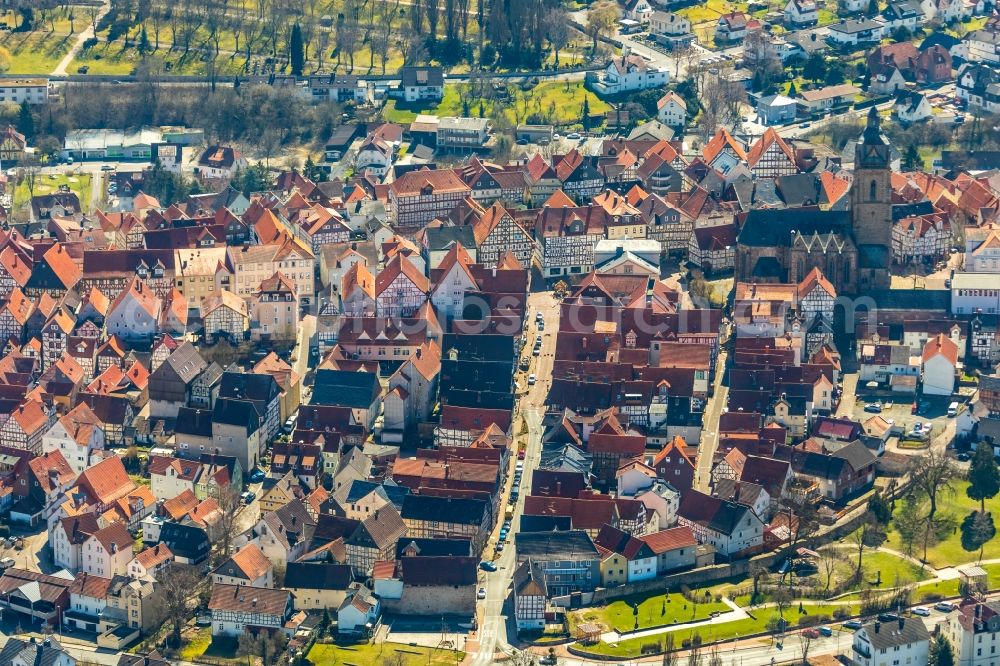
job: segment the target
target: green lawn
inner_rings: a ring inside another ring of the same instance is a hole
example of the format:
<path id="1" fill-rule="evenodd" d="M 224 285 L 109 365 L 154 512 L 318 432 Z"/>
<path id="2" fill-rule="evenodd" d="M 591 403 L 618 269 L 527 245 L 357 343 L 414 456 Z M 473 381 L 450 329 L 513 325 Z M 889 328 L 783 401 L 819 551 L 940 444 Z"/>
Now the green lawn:
<path id="1" fill-rule="evenodd" d="M 46 175 L 37 175 L 33 195 L 38 196 L 58 191 L 60 185 L 67 185 L 71 191 L 76 192 L 80 199 L 82 209 L 85 213 L 90 211 L 92 189 L 91 184 L 91 175 L 82 173 L 68 176 L 60 174 L 52 178 Z M 14 202 L 15 208 L 22 205 L 26 206 L 30 205 L 31 195 L 26 181 L 22 180 L 18 185 L 14 193 Z"/>
<path id="2" fill-rule="evenodd" d="M 674 634 L 675 646 L 679 649 L 683 640 L 691 639 L 695 634 L 699 635 L 704 643 L 708 643 L 748 636 L 766 631 L 770 620 L 779 617 L 778 611 L 772 607 L 757 612 L 756 617 L 719 624 L 678 630 Z M 575 647 L 599 655 L 630 659 L 641 656 L 642 646 L 664 641 L 663 635 L 651 637 L 625 640 L 613 645 L 602 642 L 591 646 L 583 646 L 578 643 Z M 847 608 L 852 615 L 860 611 L 857 606 L 838 606 L 826 604 L 808 605 L 803 606 L 804 613 L 800 613 L 794 604 L 784 614 L 791 627 L 797 627 L 800 619 L 809 616 L 831 616 L 837 608 Z"/>
<path id="3" fill-rule="evenodd" d="M 317 666 L 335 664 L 354 664 L 359 665 L 378 664 L 397 653 L 403 657 L 403 666 L 454 666 L 462 662 L 465 656 L 465 652 L 442 649 L 434 649 L 393 643 L 363 644 L 344 646 L 316 643 L 307 656 L 308 661 Z"/>
<path id="4" fill-rule="evenodd" d="M 957 530 L 944 541 L 928 549 L 927 560 L 934 567 L 956 566 L 977 561 L 980 553 L 966 551 L 961 547 L 961 531 Z M 971 511 L 979 509 L 979 503 L 968 498 L 966 494 L 967 482 L 963 480 L 958 480 L 952 483 L 952 492 L 938 496 L 938 513 L 951 515 L 958 525 Z M 993 539 L 986 543 L 983 554 L 983 559 L 1000 559 L 1000 539 Z M 886 546 L 902 551 L 898 533 L 890 528 L 890 531 Z M 986 510 L 997 516 L 1000 511 L 1000 496 L 986 501 Z M 914 556 L 922 557 L 922 547 L 918 543 L 914 548 Z"/>
<path id="5" fill-rule="evenodd" d="M 41 31 L 26 33 L 19 33 L 7 32 L 0 40 L 0 44 L 10 52 L 11 58 L 11 65 L 6 74 L 49 75 L 62 58 L 69 50 L 75 38 L 66 34 L 50 33 Z"/>
<path id="6" fill-rule="evenodd" d="M 200 657 L 204 656 L 220 660 L 233 661 L 237 660 L 237 641 L 233 639 L 225 639 L 213 640 L 210 627 L 204 627 L 198 629 L 195 633 L 185 636 L 185 643 L 179 654 L 179 659 L 188 662 L 195 661 Z M 242 663 L 242 657 L 238 662 Z"/>
<path id="7" fill-rule="evenodd" d="M 693 621 L 708 618 L 713 611 L 724 612 L 731 610 L 726 604 L 709 599 L 707 603 L 693 604 L 678 593 L 656 595 L 645 598 L 637 597 L 616 601 L 604 607 L 587 609 L 576 614 L 575 622 L 591 622 L 596 621 L 619 632 L 635 631 L 637 621 L 639 629 Z M 635 615 L 633 609 L 633 603 L 639 603 L 639 613 Z"/>
<path id="8" fill-rule="evenodd" d="M 443 100 L 436 106 L 420 108 L 408 105 L 402 106 L 395 100 L 389 100 L 383 110 L 383 116 L 387 121 L 404 124 L 412 122 L 419 113 L 441 116 L 462 116 L 465 110 L 463 102 L 468 101 L 468 112 L 473 116 L 479 116 L 481 102 L 485 116 L 490 116 L 494 104 L 500 104 L 511 124 L 523 123 L 531 115 L 540 116 L 543 121 L 558 125 L 576 125 L 580 123 L 584 99 L 588 100 L 591 115 L 603 114 L 611 110 L 611 106 L 601 100 L 592 92 L 585 90 L 582 82 L 551 82 L 541 84 L 527 91 L 514 86 L 512 100 L 501 102 L 471 97 L 469 84 L 446 85 Z"/>

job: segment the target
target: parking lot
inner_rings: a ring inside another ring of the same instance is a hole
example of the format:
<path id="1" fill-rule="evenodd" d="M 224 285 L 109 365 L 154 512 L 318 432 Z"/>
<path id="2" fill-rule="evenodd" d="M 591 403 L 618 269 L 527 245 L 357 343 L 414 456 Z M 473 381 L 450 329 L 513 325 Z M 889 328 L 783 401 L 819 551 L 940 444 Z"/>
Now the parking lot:
<path id="1" fill-rule="evenodd" d="M 886 396 L 865 391 L 863 387 L 859 387 L 857 398 L 851 414 L 852 418 L 862 423 L 872 417 L 878 415 L 897 426 L 904 435 L 901 439 L 912 440 L 915 448 L 922 448 L 917 444 L 917 440 L 932 441 L 944 433 L 949 425 L 953 424 L 955 419 L 947 416 L 948 406 L 955 400 L 948 396 L 923 396 L 918 399 L 911 396 Z M 914 436 L 914 426 L 919 423 L 922 427 L 921 431 L 923 436 L 919 438 Z M 917 402 L 917 412 L 913 413 L 913 403 Z M 876 409 L 875 404 L 880 405 L 880 409 Z"/>

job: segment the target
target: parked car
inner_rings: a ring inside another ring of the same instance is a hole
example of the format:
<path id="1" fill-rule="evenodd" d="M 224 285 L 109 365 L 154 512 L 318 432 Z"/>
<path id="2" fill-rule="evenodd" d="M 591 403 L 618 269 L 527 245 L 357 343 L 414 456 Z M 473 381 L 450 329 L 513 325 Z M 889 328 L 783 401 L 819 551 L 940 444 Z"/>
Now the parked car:
<path id="1" fill-rule="evenodd" d="M 956 459 L 962 462 L 966 462 L 970 460 L 970 455 L 965 452 L 964 452 L 957 454 Z"/>
<path id="2" fill-rule="evenodd" d="M 532 386 L 536 385 L 536 377 L 534 374 L 530 374 L 528 378 L 528 384 Z"/>
<path id="3" fill-rule="evenodd" d="M 833 635 L 833 630 L 828 626 L 820 626 L 818 629 L 819 634 L 823 636 L 828 637 Z"/>
<path id="4" fill-rule="evenodd" d="M 5 557 L 7 558 L 0 559 L 0 569 L 7 569 L 15 566 L 16 563 L 14 559 L 10 557 Z"/>
<path id="5" fill-rule="evenodd" d="M 820 637 L 820 633 L 817 629 L 813 628 L 807 628 L 802 631 L 802 636 L 815 639 Z"/>
<path id="6" fill-rule="evenodd" d="M 880 622 L 890 622 L 898 620 L 898 614 L 890 612 L 886 612 L 884 613 L 880 613 L 877 617 Z"/>
<path id="7" fill-rule="evenodd" d="M 931 612 L 929 608 L 922 606 L 918 606 L 913 609 L 913 614 L 919 616 L 925 617 L 930 616 Z"/>
<path id="8" fill-rule="evenodd" d="M 846 629 L 856 630 L 862 628 L 862 622 L 855 620 L 850 620 L 843 623 L 843 627 Z"/>
<path id="9" fill-rule="evenodd" d="M 525 458 L 526 450 L 522 449 L 518 451 L 518 460 L 524 460 Z"/>
<path id="10" fill-rule="evenodd" d="M 946 613 L 951 612 L 955 606 L 950 602 L 943 601 L 934 605 L 934 609 Z"/>
<path id="11" fill-rule="evenodd" d="M 882 405 L 879 401 L 874 403 L 867 403 L 864 408 L 864 412 L 876 413 L 880 413 L 882 410 Z"/>
<path id="12" fill-rule="evenodd" d="M 477 593 L 477 599 L 483 600 L 486 599 L 487 593 L 485 588 L 484 587 L 480 587 Z"/>
<path id="13" fill-rule="evenodd" d="M 480 563 L 480 568 L 488 572 L 493 572 L 497 571 L 497 565 L 490 561 L 484 561 Z"/>

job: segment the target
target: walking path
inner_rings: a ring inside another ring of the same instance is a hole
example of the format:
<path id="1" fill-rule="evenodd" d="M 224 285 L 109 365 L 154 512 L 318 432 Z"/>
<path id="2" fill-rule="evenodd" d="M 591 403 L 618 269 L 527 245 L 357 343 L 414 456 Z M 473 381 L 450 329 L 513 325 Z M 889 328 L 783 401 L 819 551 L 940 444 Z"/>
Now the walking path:
<path id="1" fill-rule="evenodd" d="M 95 37 L 95 33 L 94 26 L 99 24 L 104 17 L 110 10 L 111 6 L 109 1 L 106 1 L 100 9 L 93 22 L 83 31 L 77 36 L 77 40 L 51 73 L 52 76 L 64 76 L 68 67 L 83 47 L 83 45 L 87 40 Z"/>

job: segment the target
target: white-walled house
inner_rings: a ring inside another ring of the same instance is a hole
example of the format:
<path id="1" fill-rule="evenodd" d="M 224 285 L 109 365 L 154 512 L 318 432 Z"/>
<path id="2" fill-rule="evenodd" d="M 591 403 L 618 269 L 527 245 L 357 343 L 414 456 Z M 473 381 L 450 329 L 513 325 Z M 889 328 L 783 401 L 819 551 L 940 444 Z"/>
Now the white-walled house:
<path id="1" fill-rule="evenodd" d="M 930 636 L 922 618 L 918 617 L 901 618 L 888 622 L 874 622 L 866 624 L 854 634 L 852 646 L 852 662 L 857 666 L 901 666 L 907 664 L 915 665 L 927 664 Z"/>
<path id="2" fill-rule="evenodd" d="M 114 523 L 99 530 L 92 535 L 83 543 L 81 551 L 80 571 L 94 575 L 111 578 L 118 575 L 123 575 L 127 573 L 129 563 L 133 558 L 133 552 L 132 548 L 134 540 L 123 523 Z"/>
<path id="3" fill-rule="evenodd" d="M 615 57 L 608 64 L 605 70 L 599 73 L 589 73 L 586 81 L 589 87 L 600 95 L 612 95 L 629 91 L 639 91 L 666 85 L 669 81 L 669 73 L 667 68 L 654 66 L 642 56 L 633 54 Z"/>
<path id="4" fill-rule="evenodd" d="M 661 123 L 672 127 L 683 126 L 686 124 L 687 116 L 686 102 L 676 92 L 670 91 L 657 101 L 657 117 Z"/>
<path id="5" fill-rule="evenodd" d="M 958 346 L 942 333 L 927 341 L 924 348 L 922 358 L 923 382 L 923 393 L 931 395 L 951 395 L 955 388 L 956 374 L 958 367 Z"/>
<path id="6" fill-rule="evenodd" d="M 214 584 L 208 607 L 212 617 L 212 636 L 240 637 L 247 629 L 264 629 L 282 631 L 285 623 L 291 616 L 294 609 L 293 596 L 288 590 L 256 588 L 218 584 Z"/>
<path id="7" fill-rule="evenodd" d="M 784 10 L 785 24 L 792 28 L 798 28 L 816 25 L 818 21 L 818 9 L 815 0 L 788 0 Z"/>
<path id="8" fill-rule="evenodd" d="M 758 549 L 763 545 L 763 523 L 750 507 L 730 501 L 723 500 L 691 489 L 682 499 L 678 512 L 678 525 L 690 527 L 699 543 L 713 545 L 720 554 L 730 555 Z"/>
<path id="9" fill-rule="evenodd" d="M 42 451 L 46 453 L 57 450 L 62 454 L 66 461 L 77 475 L 81 474 L 90 464 L 91 453 L 105 449 L 105 435 L 102 423 L 86 403 L 81 402 L 72 410 L 58 419 L 42 437 Z"/>

